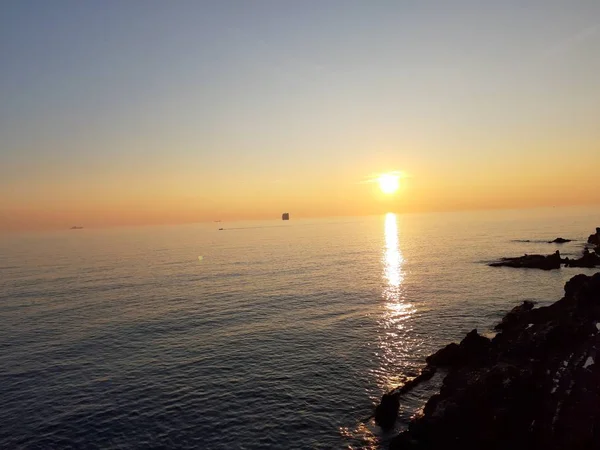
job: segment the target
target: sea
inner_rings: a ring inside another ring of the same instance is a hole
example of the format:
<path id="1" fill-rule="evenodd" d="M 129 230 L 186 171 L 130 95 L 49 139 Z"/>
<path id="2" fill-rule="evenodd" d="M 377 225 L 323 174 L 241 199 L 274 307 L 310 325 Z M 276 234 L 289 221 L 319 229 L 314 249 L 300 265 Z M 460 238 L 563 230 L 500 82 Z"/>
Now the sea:
<path id="1" fill-rule="evenodd" d="M 384 449 L 395 434 L 405 428 L 439 386 L 439 377 L 402 398 L 397 429 L 384 433 L 369 419 L 381 395 L 418 374 L 428 354 L 476 329 L 488 334 L 507 311 L 527 299 L 546 306 L 562 297 L 564 283 L 576 273 L 593 273 L 597 270 L 566 268 L 552 271 L 488 267 L 488 263 L 500 257 L 559 251 L 567 257 L 580 255 L 586 239 L 600 223 L 598 206 L 452 213 L 386 214 L 381 216 L 307 219 L 280 220 L 72 230 L 2 234 L 0 243 L 0 449 Z M 560 236 L 575 241 L 560 245 L 546 242 Z"/>

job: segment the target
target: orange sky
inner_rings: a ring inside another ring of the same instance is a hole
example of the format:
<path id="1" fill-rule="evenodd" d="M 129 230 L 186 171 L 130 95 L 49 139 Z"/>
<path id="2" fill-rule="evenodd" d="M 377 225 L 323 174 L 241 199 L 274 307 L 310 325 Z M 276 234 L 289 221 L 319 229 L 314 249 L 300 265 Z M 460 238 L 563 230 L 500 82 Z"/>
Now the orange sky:
<path id="1" fill-rule="evenodd" d="M 311 7 L 285 2 L 252 5 L 245 2 L 158 4 L 142 9 L 126 2 L 81 5 L 76 17 L 63 3 L 30 8 L 18 4 L 0 14 L 4 56 L 0 109 L 0 230 L 90 227 L 225 220 L 278 218 L 284 210 L 296 217 L 532 207 L 600 203 L 600 25 L 600 3 L 579 4 L 534 2 L 523 8 L 506 3 L 441 2 L 435 7 L 398 1 L 371 6 L 369 2 L 333 2 L 315 2 Z M 394 196 L 383 196 L 368 179 L 378 173 L 403 171 L 402 187 Z"/>
<path id="2" fill-rule="evenodd" d="M 378 172 L 364 170 L 367 166 L 349 167 L 328 173 L 296 174 L 274 178 L 232 173 L 228 176 L 197 181 L 193 176 L 143 178 L 128 177 L 108 179 L 102 173 L 96 178 L 36 186 L 25 186 L 13 196 L 3 199 L 0 225 L 3 230 L 62 228 L 78 225 L 92 227 L 249 219 L 277 219 L 283 211 L 290 211 L 293 217 L 309 217 L 380 214 L 387 212 L 415 212 L 555 206 L 585 204 L 600 204 L 600 181 L 597 175 L 600 164 L 581 161 L 555 162 L 551 160 L 546 162 L 478 164 L 465 170 L 461 165 L 440 167 L 418 167 L 422 172 L 404 170 L 399 191 L 390 195 L 381 192 L 377 183 L 369 182 Z"/>

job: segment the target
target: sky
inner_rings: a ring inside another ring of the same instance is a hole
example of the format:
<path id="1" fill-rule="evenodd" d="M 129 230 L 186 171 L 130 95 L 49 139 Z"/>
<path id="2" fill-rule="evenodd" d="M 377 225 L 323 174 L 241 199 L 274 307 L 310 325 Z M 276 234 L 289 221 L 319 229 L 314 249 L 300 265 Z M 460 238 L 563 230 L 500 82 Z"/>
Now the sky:
<path id="1" fill-rule="evenodd" d="M 54 228 L 276 218 L 284 211 L 302 217 L 547 206 L 600 203 L 600 1 L 585 1 L 347 0 L 222 0 L 216 1 L 100 0 L 5 0 L 0 3 L 0 229 Z M 384 195 L 371 180 L 379 173 L 401 171 L 401 188 L 393 195 Z"/>

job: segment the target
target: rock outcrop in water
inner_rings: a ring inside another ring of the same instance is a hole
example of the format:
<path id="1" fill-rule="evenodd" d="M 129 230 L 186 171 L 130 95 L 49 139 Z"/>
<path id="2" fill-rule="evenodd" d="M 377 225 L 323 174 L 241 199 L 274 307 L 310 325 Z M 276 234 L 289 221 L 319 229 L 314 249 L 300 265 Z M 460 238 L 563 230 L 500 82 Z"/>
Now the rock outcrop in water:
<path id="1" fill-rule="evenodd" d="M 590 244 L 596 245 L 596 246 L 600 247 L 600 227 L 597 227 L 596 229 L 596 233 L 589 236 L 587 242 Z"/>
<path id="2" fill-rule="evenodd" d="M 565 284 L 565 297 L 550 306 L 537 308 L 530 302 L 526 302 L 510 311 L 496 328 L 500 332 L 491 340 L 481 336 L 474 329 L 458 344 L 451 344 L 427 358 L 427 371 L 435 371 L 437 367 L 446 367 L 448 371 L 438 394 L 432 396 L 425 406 L 422 416 L 411 422 L 408 429 L 391 441 L 391 450 L 482 449 L 537 449 L 544 450 L 600 448 L 600 361 L 596 362 L 600 355 L 600 272 L 592 276 L 578 275 Z M 386 408 L 396 417 L 400 394 L 389 399 Z"/>
<path id="3" fill-rule="evenodd" d="M 545 270 L 561 269 L 560 268 L 563 261 L 558 250 L 556 252 L 550 255 L 526 255 L 518 257 L 503 258 L 496 262 L 488 264 L 493 267 L 533 268 Z"/>
<path id="4" fill-rule="evenodd" d="M 565 266 L 569 267 L 592 268 L 597 267 L 595 266 L 600 266 L 600 256 L 597 252 L 593 253 L 589 252 L 589 251 L 586 247 L 581 258 L 577 259 L 570 260 L 569 258 L 565 259 Z"/>
<path id="5" fill-rule="evenodd" d="M 600 228 L 596 228 L 596 233 L 589 236 L 588 240 L 588 244 L 595 244 L 594 253 L 590 253 L 588 247 L 584 248 L 582 256 L 577 259 L 566 258 L 562 259 L 558 250 L 552 255 L 541 255 L 537 254 L 531 255 L 526 254 L 519 257 L 510 257 L 502 258 L 495 262 L 490 263 L 489 266 L 494 267 L 533 268 L 548 270 L 559 269 L 563 263 L 568 267 L 592 268 L 600 266 Z M 572 240 L 559 237 L 548 243 L 556 243 L 560 244 L 570 242 L 572 242 Z M 521 241 L 525 243 L 530 241 Z"/>
<path id="6" fill-rule="evenodd" d="M 400 396 L 410 391 L 422 383 L 432 378 L 436 371 L 436 366 L 432 364 L 428 364 L 421 372 L 418 376 L 404 384 L 404 385 L 388 393 L 383 395 L 380 403 L 376 408 L 373 416 L 377 424 L 386 430 L 393 428 L 398 415 L 399 401 Z"/>
<path id="7" fill-rule="evenodd" d="M 557 237 L 557 238 L 553 240 L 548 242 L 549 243 L 559 243 L 557 244 L 567 243 L 573 241 L 570 239 L 566 239 L 561 237 Z"/>

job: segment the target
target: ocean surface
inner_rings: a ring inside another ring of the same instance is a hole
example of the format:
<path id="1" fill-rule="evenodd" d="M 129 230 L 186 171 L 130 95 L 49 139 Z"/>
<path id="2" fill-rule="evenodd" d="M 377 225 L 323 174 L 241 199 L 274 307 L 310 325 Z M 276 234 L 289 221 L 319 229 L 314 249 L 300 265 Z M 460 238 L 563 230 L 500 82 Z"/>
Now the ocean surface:
<path id="1" fill-rule="evenodd" d="M 561 298 L 564 284 L 571 276 L 596 270 L 564 269 L 553 271 L 489 268 L 486 263 L 499 257 L 556 251 L 572 257 L 580 253 L 587 237 L 600 223 L 600 208 L 580 207 L 468 213 L 414 214 L 307 220 L 252 222 L 210 223 L 174 226 L 70 230 L 48 233 L 3 234 L 0 239 L 0 449 L 50 449 L 61 448 L 303 449 L 382 448 L 395 433 L 383 433 L 367 419 L 381 395 L 419 372 L 427 355 L 475 328 L 487 333 L 507 311 L 525 299 L 547 304 Z M 435 388 L 436 381 L 403 397 L 397 431 L 418 411 Z M 559 236 L 577 240 L 560 246 L 545 242 Z"/>

